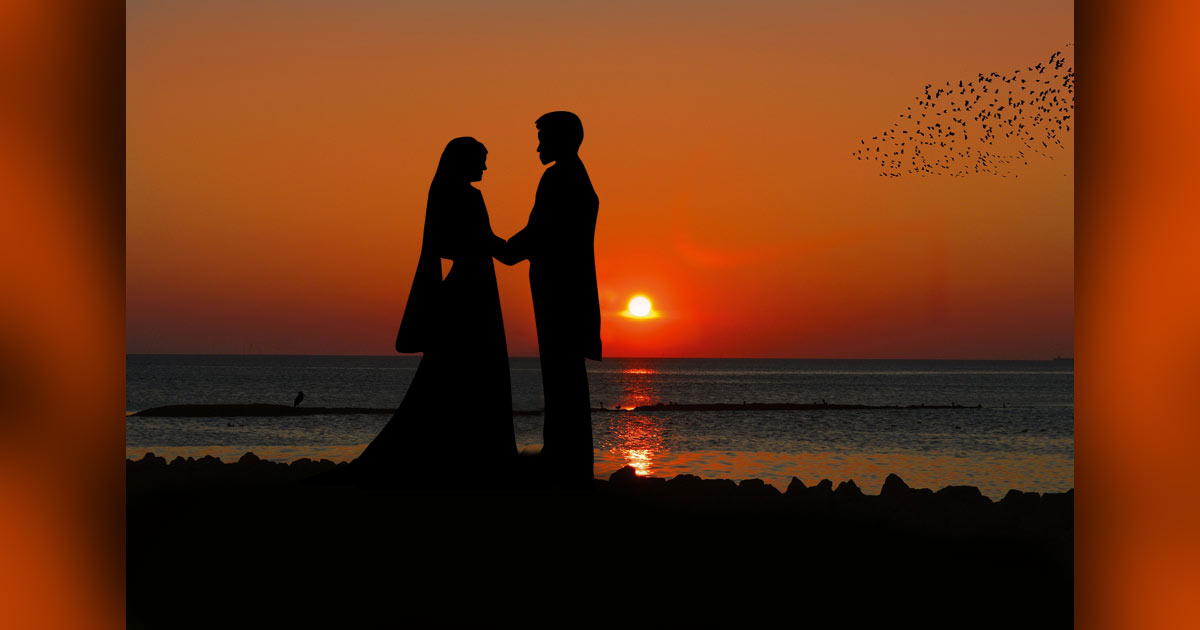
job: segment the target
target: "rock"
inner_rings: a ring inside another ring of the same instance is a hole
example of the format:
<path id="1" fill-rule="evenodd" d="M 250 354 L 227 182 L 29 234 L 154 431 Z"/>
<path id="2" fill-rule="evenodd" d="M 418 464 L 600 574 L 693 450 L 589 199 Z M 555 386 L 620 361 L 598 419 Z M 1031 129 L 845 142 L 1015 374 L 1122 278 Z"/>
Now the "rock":
<path id="1" fill-rule="evenodd" d="M 1036 505 L 1040 499 L 1040 495 L 1035 492 L 1024 492 L 1011 488 L 1000 502 L 1001 505 L 1013 505 L 1017 506 Z"/>
<path id="2" fill-rule="evenodd" d="M 803 482 L 796 477 L 793 476 L 786 490 L 786 496 L 793 497 L 793 498 L 805 495 L 807 492 L 807 488 Z"/>
<path id="3" fill-rule="evenodd" d="M 837 488 L 833 493 L 836 496 L 841 499 L 850 499 L 861 498 L 864 496 L 861 490 L 853 480 L 848 480 L 839 484 Z"/>
<path id="4" fill-rule="evenodd" d="M 891 473 L 886 477 L 880 493 L 881 498 L 889 502 L 906 498 L 910 496 L 912 490 L 897 474 Z"/>
<path id="5" fill-rule="evenodd" d="M 284 471 L 298 478 L 309 477 L 315 476 L 321 473 L 324 469 L 310 458 L 300 458 L 289 463 L 279 463 Z"/>
<path id="6" fill-rule="evenodd" d="M 745 479 L 738 486 L 738 495 L 742 497 L 756 499 L 767 499 L 782 496 L 778 489 L 760 479 Z"/>
<path id="7" fill-rule="evenodd" d="M 670 486 L 690 487 L 699 486 L 703 480 L 698 476 L 690 474 L 680 474 L 667 481 Z"/>
<path id="8" fill-rule="evenodd" d="M 210 455 L 206 455 L 195 462 L 196 466 L 199 467 L 212 470 L 217 470 L 223 468 L 223 462 L 217 457 Z"/>
<path id="9" fill-rule="evenodd" d="M 712 497 L 721 497 L 730 496 L 737 492 L 738 486 L 734 481 L 727 479 L 706 479 L 702 481 L 702 486 L 707 496 Z"/>
<path id="10" fill-rule="evenodd" d="M 967 507 L 971 507 L 982 506 L 991 504 L 991 500 L 982 494 L 977 487 L 971 486 L 948 486 L 938 491 L 934 495 L 938 501 L 944 505 L 951 505 Z"/>
<path id="11" fill-rule="evenodd" d="M 156 468 L 164 468 L 168 465 L 165 457 L 160 457 L 156 456 L 151 452 L 147 452 L 138 463 L 147 466 L 152 466 Z"/>
<path id="12" fill-rule="evenodd" d="M 808 491 L 808 495 L 812 497 L 831 497 L 833 493 L 833 488 L 832 481 L 827 479 L 822 479 L 819 483 Z"/>
<path id="13" fill-rule="evenodd" d="M 667 481 L 665 486 L 672 495 L 693 497 L 698 495 L 703 492 L 703 481 L 699 476 L 688 474 L 680 474 L 675 477 Z"/>
<path id="14" fill-rule="evenodd" d="M 1034 492 L 1026 492 L 1010 489 L 1001 501 L 997 503 L 997 511 L 1006 518 L 1015 519 L 1026 525 L 1030 525 L 1029 519 L 1033 518 L 1040 512 L 1041 498 L 1039 494 Z"/>
<path id="15" fill-rule="evenodd" d="M 350 467 L 350 462 L 342 461 L 336 463 L 327 459 L 322 459 L 312 463 L 310 466 L 314 469 L 320 471 L 326 471 L 338 469 L 344 469 Z"/>
<path id="16" fill-rule="evenodd" d="M 637 478 L 636 470 L 631 466 L 627 465 L 616 471 L 610 476 L 609 481 L 610 482 L 615 485 L 628 485 L 636 482 Z"/>

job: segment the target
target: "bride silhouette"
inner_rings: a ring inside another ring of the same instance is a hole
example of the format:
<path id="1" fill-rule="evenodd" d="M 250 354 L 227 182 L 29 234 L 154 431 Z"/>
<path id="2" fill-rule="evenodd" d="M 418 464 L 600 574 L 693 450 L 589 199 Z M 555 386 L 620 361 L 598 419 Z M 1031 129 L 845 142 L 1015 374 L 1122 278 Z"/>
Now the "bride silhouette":
<path id="1" fill-rule="evenodd" d="M 424 484 L 432 476 L 444 481 L 495 473 L 516 457 L 508 357 L 493 258 L 506 243 L 493 233 L 482 194 L 470 184 L 483 179 L 487 149 L 472 137 L 451 139 L 442 154 L 428 194 L 421 254 L 395 344 L 397 352 L 424 354 L 402 403 L 385 427 L 352 464 L 362 481 L 403 481 L 402 476 L 419 477 Z M 443 280 L 441 258 L 452 261 L 452 268 Z"/>

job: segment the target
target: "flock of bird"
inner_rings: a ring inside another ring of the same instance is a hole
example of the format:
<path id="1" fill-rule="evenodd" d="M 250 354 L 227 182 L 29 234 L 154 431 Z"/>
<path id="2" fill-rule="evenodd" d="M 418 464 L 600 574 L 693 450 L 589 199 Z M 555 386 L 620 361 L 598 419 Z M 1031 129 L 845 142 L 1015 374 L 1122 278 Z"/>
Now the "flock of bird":
<path id="1" fill-rule="evenodd" d="M 878 135 L 860 141 L 860 146 L 850 154 L 861 161 L 877 165 L 883 177 L 944 175 L 960 177 L 975 174 L 1018 177 L 1017 170 L 1036 154 L 1053 159 L 1052 151 L 1064 149 L 1062 138 L 1072 129 L 1074 105 L 1074 70 L 1072 66 L 1064 67 L 1066 60 L 1061 51 L 1056 51 L 1047 62 L 1014 71 L 1009 75 L 979 73 L 975 79 L 946 82 L 944 86 L 925 85 L 924 90 L 889 129 Z"/>

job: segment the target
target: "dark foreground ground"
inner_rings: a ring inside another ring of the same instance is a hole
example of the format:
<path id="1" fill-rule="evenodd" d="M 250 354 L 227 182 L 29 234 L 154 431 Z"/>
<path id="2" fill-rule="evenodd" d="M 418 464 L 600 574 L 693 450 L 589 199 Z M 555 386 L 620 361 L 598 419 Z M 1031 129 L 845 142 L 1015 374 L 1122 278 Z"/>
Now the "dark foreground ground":
<path id="1" fill-rule="evenodd" d="M 865 495 L 851 483 L 804 486 L 797 481 L 782 492 L 759 481 L 636 478 L 625 468 L 587 493 L 554 491 L 539 480 L 534 462 L 516 480 L 479 480 L 475 486 L 440 491 L 425 484 L 437 471 L 415 470 L 408 489 L 372 489 L 304 483 L 335 466 L 330 462 L 270 463 L 249 455 L 236 462 L 151 458 L 127 462 L 127 611 L 130 628 L 219 627 L 425 627 L 439 625 L 486 627 L 869 627 L 1070 627 L 1072 621 L 1073 493 L 1037 495 L 1013 492 L 995 503 L 968 487 L 913 491 L 892 475 L 878 495 Z"/>

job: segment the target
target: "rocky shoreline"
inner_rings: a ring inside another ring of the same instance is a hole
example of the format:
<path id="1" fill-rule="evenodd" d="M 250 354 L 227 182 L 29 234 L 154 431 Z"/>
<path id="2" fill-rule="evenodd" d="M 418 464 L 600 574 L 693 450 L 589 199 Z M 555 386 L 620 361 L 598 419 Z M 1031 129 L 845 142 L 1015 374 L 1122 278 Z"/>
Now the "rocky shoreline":
<path id="1" fill-rule="evenodd" d="M 1073 576 L 1073 492 L 1040 494 L 1014 491 L 994 502 L 973 487 L 953 486 L 937 490 L 909 488 L 897 475 L 889 476 L 878 494 L 867 494 L 852 481 L 821 480 L 810 486 L 796 478 L 783 490 L 758 480 L 638 477 L 629 466 L 594 484 L 593 492 L 557 492 L 533 475 L 504 480 L 483 478 L 450 490 L 437 482 L 436 471 L 414 469 L 405 488 L 377 489 L 309 483 L 313 477 L 346 466 L 329 461 L 270 462 L 248 453 L 232 464 L 210 457 L 170 461 L 150 455 L 127 462 L 130 627 L 157 627 L 154 621 L 188 609 L 205 618 L 337 627 L 393 625 L 398 619 L 418 625 L 495 625 L 521 609 L 539 610 L 541 625 L 566 627 L 633 620 L 670 626 L 728 624 L 735 627 L 824 618 L 828 612 L 850 628 L 868 611 L 858 604 L 866 600 L 890 619 L 912 618 L 927 627 L 978 627 L 967 615 L 1031 627 L 1062 627 L 1071 624 Z M 166 566 L 187 567 L 165 580 L 159 578 Z"/>
<path id="2" fill-rule="evenodd" d="M 878 494 L 866 494 L 852 479 L 835 484 L 827 478 L 809 486 L 795 476 L 783 491 L 761 480 L 705 479 L 685 473 L 670 479 L 638 476 L 632 467 L 626 466 L 606 479 L 595 479 L 595 495 L 654 504 L 658 509 L 698 507 L 744 509 L 821 509 L 845 515 L 886 517 L 892 523 L 910 521 L 923 527 L 957 528 L 959 536 L 968 533 L 1001 535 L 1038 532 L 1068 534 L 1073 526 L 1074 489 L 1061 493 L 1042 493 L 1011 490 L 1000 501 L 993 501 L 973 486 L 948 486 L 938 490 L 910 488 L 897 474 L 889 474 Z M 248 452 L 236 462 L 226 463 L 213 456 L 167 459 L 148 453 L 139 460 L 127 460 L 127 487 L 130 494 L 228 488 L 277 488 L 299 483 L 346 466 L 345 462 L 302 458 L 289 463 L 261 459 Z M 511 488 L 485 486 L 492 491 L 524 491 L 543 489 L 538 484 L 515 482 Z M 445 485 L 416 483 L 406 488 L 410 491 L 446 492 Z M 484 488 L 462 487 L 458 492 L 476 492 Z"/>

